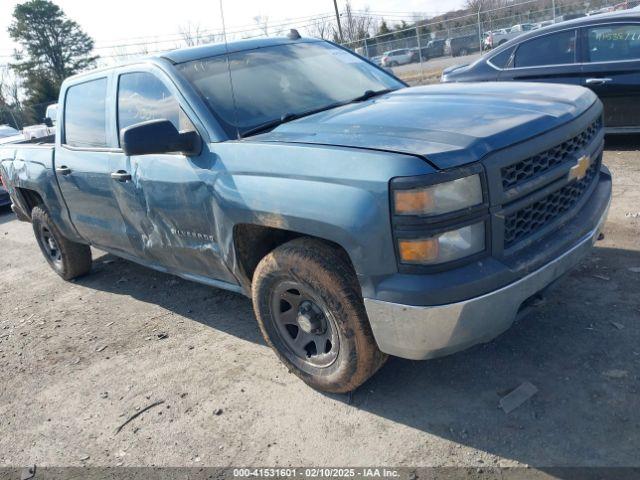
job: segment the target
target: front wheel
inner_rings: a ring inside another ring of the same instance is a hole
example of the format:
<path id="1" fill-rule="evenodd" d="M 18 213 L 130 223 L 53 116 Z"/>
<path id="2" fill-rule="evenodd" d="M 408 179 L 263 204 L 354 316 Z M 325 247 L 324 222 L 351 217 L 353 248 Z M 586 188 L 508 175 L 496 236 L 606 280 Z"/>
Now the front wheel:
<path id="1" fill-rule="evenodd" d="M 92 262 L 90 246 L 73 242 L 63 237 L 58 229 L 51 219 L 46 209 L 40 206 L 37 206 L 32 209 L 31 216 L 33 229 L 39 246 L 45 258 L 53 270 L 64 279 L 69 280 L 86 274 L 90 271 Z"/>
<path id="2" fill-rule="evenodd" d="M 384 363 L 387 356 L 379 351 L 372 334 L 355 275 L 344 254 L 336 248 L 314 239 L 300 238 L 289 242 L 275 249 L 262 260 L 254 273 L 252 291 L 254 308 L 259 325 L 265 339 L 285 365 L 310 386 L 328 392 L 342 393 L 354 390 L 374 374 Z"/>

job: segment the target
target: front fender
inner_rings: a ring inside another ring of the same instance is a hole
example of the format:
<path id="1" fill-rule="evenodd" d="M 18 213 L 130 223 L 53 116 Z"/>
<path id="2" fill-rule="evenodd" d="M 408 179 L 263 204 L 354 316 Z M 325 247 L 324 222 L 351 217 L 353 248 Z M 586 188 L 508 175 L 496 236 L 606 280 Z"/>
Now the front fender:
<path id="1" fill-rule="evenodd" d="M 218 233 L 229 266 L 233 264 L 233 230 L 237 224 L 251 224 L 282 229 L 331 241 L 341 246 L 348 254 L 359 277 L 389 274 L 398 271 L 391 231 L 389 204 L 389 180 L 396 176 L 426 174 L 434 171 L 426 161 L 414 156 L 362 149 L 338 147 L 327 145 L 262 142 L 257 141 L 227 142 L 210 146 L 217 157 L 215 161 L 217 173 L 214 186 L 217 208 L 216 214 Z"/>
<path id="2" fill-rule="evenodd" d="M 333 183 L 325 183 L 313 180 L 242 175 L 227 178 L 217 185 L 224 201 L 231 225 L 251 224 L 282 229 L 329 240 L 342 246 L 348 253 L 358 274 L 371 275 L 392 271 L 397 267 L 391 236 L 387 189 L 372 186 L 368 189 Z"/>

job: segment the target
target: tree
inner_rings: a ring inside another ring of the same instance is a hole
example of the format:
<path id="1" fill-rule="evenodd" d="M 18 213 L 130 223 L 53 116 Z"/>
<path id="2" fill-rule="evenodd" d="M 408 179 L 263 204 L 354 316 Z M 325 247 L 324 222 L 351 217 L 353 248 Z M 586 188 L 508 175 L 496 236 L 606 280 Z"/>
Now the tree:
<path id="1" fill-rule="evenodd" d="M 10 65 L 15 73 L 23 78 L 28 103 L 35 107 L 36 119 L 44 111 L 47 103 L 54 102 L 57 98 L 60 85 L 65 78 L 95 65 L 98 57 L 92 54 L 94 42 L 80 27 L 76 22 L 68 18 L 61 9 L 50 0 L 30 0 L 16 6 L 13 13 L 13 20 L 8 30 L 12 39 L 20 45 L 21 49 L 15 52 L 15 62 Z"/>
<path id="2" fill-rule="evenodd" d="M 8 124 L 14 128 L 21 129 L 24 125 L 24 113 L 20 103 L 19 94 L 21 87 L 19 78 L 12 74 L 7 66 L 0 66 L 0 124 Z"/>
<path id="3" fill-rule="evenodd" d="M 192 24 L 190 21 L 186 25 L 179 27 L 179 31 L 185 44 L 190 47 L 193 46 L 218 42 L 218 35 L 211 33 L 207 33 L 207 30 L 201 27 L 199 23 Z M 179 45 L 174 48 L 183 48 Z M 222 35 L 220 35 L 221 39 Z"/>
<path id="4" fill-rule="evenodd" d="M 307 26 L 307 31 L 310 36 L 327 40 L 332 38 L 335 34 L 336 29 L 332 20 L 328 18 L 323 16 L 324 17 L 319 17 L 313 20 L 310 25 Z"/>
<path id="5" fill-rule="evenodd" d="M 383 19 L 380 24 L 379 28 L 378 29 L 377 35 L 385 35 L 391 33 L 391 31 L 388 26 L 385 20 Z"/>
<path id="6" fill-rule="evenodd" d="M 269 16 L 258 15 L 253 17 L 253 19 L 256 24 L 265 36 L 269 36 Z"/>
<path id="7" fill-rule="evenodd" d="M 350 0 L 346 0 L 344 8 L 340 15 L 342 21 L 343 39 L 346 44 L 362 43 L 366 38 L 370 37 L 371 33 L 376 31 L 377 26 L 375 18 L 369 14 L 369 7 L 365 6 L 362 12 L 355 12 L 353 8 Z"/>

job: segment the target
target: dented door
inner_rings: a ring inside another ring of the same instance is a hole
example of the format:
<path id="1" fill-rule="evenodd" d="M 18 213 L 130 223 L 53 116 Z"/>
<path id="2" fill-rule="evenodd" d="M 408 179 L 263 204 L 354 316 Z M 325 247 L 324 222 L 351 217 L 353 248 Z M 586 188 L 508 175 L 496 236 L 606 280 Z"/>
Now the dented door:
<path id="1" fill-rule="evenodd" d="M 130 157 L 121 152 L 115 170 L 125 173 L 124 180 L 113 184 L 114 193 L 119 205 L 129 240 L 139 258 L 151 264 L 176 273 L 182 273 L 235 283 L 235 279 L 224 266 L 216 233 L 215 198 L 213 191 L 215 176 L 215 164 L 205 145 L 200 155 L 191 157 L 180 154 L 161 154 Z M 118 122 L 119 131 L 131 125 L 153 119 L 169 119 L 181 131 L 196 129 L 183 110 L 177 96 L 156 72 L 123 72 L 119 79 L 117 100 Z"/>

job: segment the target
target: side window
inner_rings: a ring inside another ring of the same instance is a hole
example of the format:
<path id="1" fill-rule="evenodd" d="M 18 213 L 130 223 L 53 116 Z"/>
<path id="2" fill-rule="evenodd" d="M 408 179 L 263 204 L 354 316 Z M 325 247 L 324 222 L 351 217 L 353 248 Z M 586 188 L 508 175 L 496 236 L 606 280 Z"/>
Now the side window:
<path id="1" fill-rule="evenodd" d="M 68 89 L 66 94 L 64 115 L 65 133 L 64 143 L 69 146 L 86 148 L 107 147 L 106 122 L 105 114 L 106 106 L 107 78 L 103 78 L 72 86 Z"/>
<path id="2" fill-rule="evenodd" d="M 166 87 L 155 75 L 145 72 L 124 73 L 119 78 L 118 97 L 118 124 L 119 132 L 132 125 L 151 120 L 165 119 L 171 121 L 179 131 L 194 130 L 193 126 L 181 109 L 177 100 Z"/>
<path id="3" fill-rule="evenodd" d="M 515 67 L 529 67 L 550 65 L 569 64 L 575 62 L 576 46 L 576 30 L 569 30 L 541 36 L 524 42 L 518 48 L 515 55 L 514 64 Z"/>
<path id="4" fill-rule="evenodd" d="M 498 68 L 504 69 L 512 67 L 511 62 L 512 56 L 515 46 L 505 50 L 501 52 L 489 59 L 489 62 Z"/>
<path id="5" fill-rule="evenodd" d="M 588 52 L 587 61 L 592 62 L 600 62 L 626 60 L 640 60 L 640 24 L 619 24 L 594 27 L 587 29 L 587 46 Z"/>

